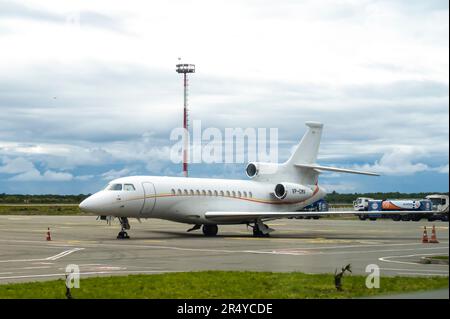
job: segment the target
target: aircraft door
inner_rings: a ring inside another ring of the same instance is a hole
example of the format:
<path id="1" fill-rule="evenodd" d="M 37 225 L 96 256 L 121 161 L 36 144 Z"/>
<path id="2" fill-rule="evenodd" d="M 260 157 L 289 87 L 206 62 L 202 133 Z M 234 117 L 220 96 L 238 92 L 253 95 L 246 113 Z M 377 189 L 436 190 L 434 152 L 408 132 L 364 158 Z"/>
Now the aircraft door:
<path id="1" fill-rule="evenodd" d="M 156 199 L 155 194 L 156 196 L 156 191 L 153 183 L 147 182 L 143 182 L 142 184 L 144 191 L 144 205 L 141 212 L 141 216 L 144 217 L 150 217 L 155 205 Z"/>

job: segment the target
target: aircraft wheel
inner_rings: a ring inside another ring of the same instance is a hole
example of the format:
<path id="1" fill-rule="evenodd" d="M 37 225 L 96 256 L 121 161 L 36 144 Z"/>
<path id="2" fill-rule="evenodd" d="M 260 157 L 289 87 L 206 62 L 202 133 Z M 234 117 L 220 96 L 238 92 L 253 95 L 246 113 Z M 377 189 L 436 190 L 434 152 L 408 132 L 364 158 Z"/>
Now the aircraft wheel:
<path id="1" fill-rule="evenodd" d="M 207 224 L 203 225 L 202 230 L 205 236 L 212 237 L 212 236 L 216 236 L 218 232 L 218 226 L 216 225 L 205 225 Z"/>
<path id="2" fill-rule="evenodd" d="M 256 237 L 267 237 L 271 236 L 269 234 L 265 234 L 260 230 L 256 227 L 254 227 L 253 230 L 253 236 Z"/>
<path id="3" fill-rule="evenodd" d="M 254 230 L 253 232 L 253 236 L 256 237 L 269 237 L 269 234 L 265 234 L 258 230 Z"/>
<path id="4" fill-rule="evenodd" d="M 128 234 L 126 233 L 128 232 L 122 231 L 117 235 L 117 239 L 128 239 L 130 238 Z"/>

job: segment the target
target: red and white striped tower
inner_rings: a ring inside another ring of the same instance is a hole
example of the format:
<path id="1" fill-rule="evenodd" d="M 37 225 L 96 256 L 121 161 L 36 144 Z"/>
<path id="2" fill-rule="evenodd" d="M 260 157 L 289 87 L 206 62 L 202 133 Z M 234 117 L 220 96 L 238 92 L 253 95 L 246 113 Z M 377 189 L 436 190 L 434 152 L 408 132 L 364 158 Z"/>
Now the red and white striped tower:
<path id="1" fill-rule="evenodd" d="M 188 159 L 189 157 L 188 148 L 189 150 L 188 132 L 189 127 L 188 122 L 188 82 L 187 73 L 195 73 L 195 64 L 177 64 L 176 69 L 177 73 L 182 73 L 184 76 L 184 110 L 183 121 L 184 135 L 183 158 L 183 173 L 185 177 L 188 177 Z"/>

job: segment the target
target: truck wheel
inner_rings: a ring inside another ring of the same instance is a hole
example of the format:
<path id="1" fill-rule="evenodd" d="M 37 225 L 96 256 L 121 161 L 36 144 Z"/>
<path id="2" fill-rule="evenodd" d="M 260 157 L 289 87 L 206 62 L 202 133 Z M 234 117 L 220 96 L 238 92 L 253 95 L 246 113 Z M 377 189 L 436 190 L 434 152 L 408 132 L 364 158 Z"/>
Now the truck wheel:
<path id="1" fill-rule="evenodd" d="M 364 215 L 359 215 L 358 218 L 363 221 L 367 219 L 368 218 Z"/>

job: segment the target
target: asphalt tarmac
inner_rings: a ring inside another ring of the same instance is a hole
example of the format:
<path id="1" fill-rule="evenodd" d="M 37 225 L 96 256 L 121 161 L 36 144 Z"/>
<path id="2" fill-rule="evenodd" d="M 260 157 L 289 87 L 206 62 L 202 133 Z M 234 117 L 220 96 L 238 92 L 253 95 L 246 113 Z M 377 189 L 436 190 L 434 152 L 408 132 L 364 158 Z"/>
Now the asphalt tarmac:
<path id="1" fill-rule="evenodd" d="M 269 238 L 254 238 L 245 225 L 219 226 L 219 235 L 213 238 L 203 236 L 201 230 L 187 233 L 188 225 L 153 219 L 143 220 L 141 224 L 136 220 L 130 220 L 131 228 L 128 232 L 131 238 L 126 240 L 115 239 L 120 228 L 117 219 L 110 225 L 91 216 L 0 216 L 0 283 L 19 282 L 64 278 L 66 266 L 73 263 L 79 267 L 82 276 L 93 276 L 140 273 L 146 274 L 185 271 L 214 270 L 241 270 L 285 272 L 298 271 L 309 273 L 331 273 L 350 263 L 354 274 L 366 274 L 366 267 L 371 264 L 379 265 L 381 276 L 448 276 L 449 265 L 421 264 L 420 257 L 434 255 L 448 255 L 448 222 L 435 222 L 439 244 L 421 244 L 423 227 L 427 226 L 430 236 L 432 223 L 426 221 L 412 222 L 341 220 L 279 220 L 267 223 L 276 230 Z M 46 241 L 47 227 L 50 227 L 52 241 Z"/>

